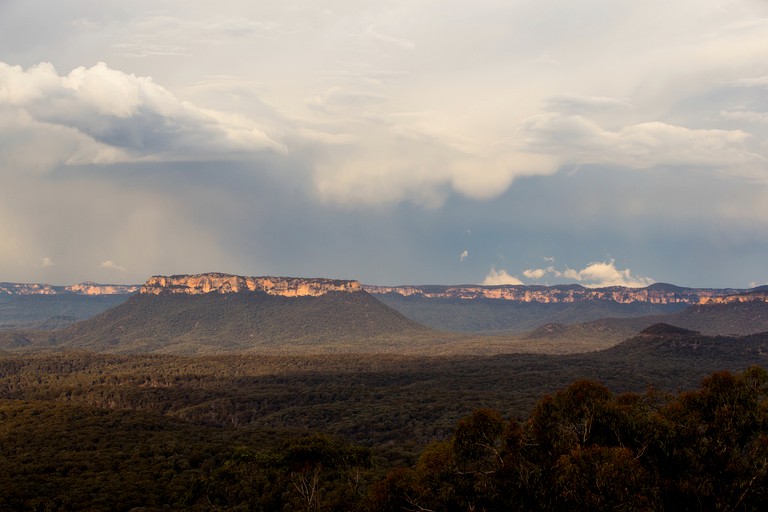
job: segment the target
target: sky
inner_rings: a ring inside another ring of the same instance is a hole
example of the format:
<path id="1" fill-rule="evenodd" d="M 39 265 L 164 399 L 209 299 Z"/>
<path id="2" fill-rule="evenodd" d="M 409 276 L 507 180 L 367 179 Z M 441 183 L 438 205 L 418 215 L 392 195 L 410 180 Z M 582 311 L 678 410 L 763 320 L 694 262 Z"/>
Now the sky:
<path id="1" fill-rule="evenodd" d="M 768 284 L 768 0 L 562 0 L 220 1 L 0 0 L 0 281 L 70 284 L 88 280 L 104 283 L 141 283 L 151 275 L 217 272 L 254 276 L 267 275 L 356 279 L 368 284 L 561 284 L 645 286 L 657 281 L 692 287 L 743 288 Z"/>

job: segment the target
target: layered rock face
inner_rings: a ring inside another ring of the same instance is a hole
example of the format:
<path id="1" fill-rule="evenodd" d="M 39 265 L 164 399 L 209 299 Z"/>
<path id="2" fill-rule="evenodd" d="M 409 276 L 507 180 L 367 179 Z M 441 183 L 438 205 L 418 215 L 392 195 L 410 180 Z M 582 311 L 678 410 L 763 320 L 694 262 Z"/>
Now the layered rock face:
<path id="1" fill-rule="evenodd" d="M 419 286 L 386 287 L 365 285 L 363 289 L 372 294 L 397 294 L 408 297 L 413 296 L 435 299 L 498 299 L 524 303 L 569 303 L 598 300 L 611 301 L 624 304 L 637 303 L 662 304 L 688 304 L 711 303 L 719 301 L 732 301 L 761 300 L 755 297 L 761 294 L 748 293 L 748 290 L 687 288 L 651 286 L 644 288 L 612 287 L 592 289 L 577 285 L 561 286 L 528 286 L 520 285 L 498 286 Z"/>
<path id="2" fill-rule="evenodd" d="M 104 285 L 91 282 L 85 282 L 79 284 L 68 286 L 54 286 L 46 284 L 20 283 L 0 283 L 0 295 L 63 295 L 68 294 L 98 296 L 99 295 L 127 295 L 139 291 L 140 285 L 114 285 L 110 284 Z"/>
<path id="3" fill-rule="evenodd" d="M 57 293 L 56 289 L 52 286 L 45 284 L 19 283 L 0 283 L 0 295 L 53 295 Z"/>
<path id="4" fill-rule="evenodd" d="M 768 302 L 768 292 L 758 292 L 756 293 L 748 293 L 733 295 L 707 297 L 703 297 L 700 302 L 702 304 L 726 304 L 750 302 L 760 301 L 763 302 Z"/>
<path id="5" fill-rule="evenodd" d="M 65 287 L 65 291 L 71 293 L 75 293 L 83 295 L 112 295 L 131 294 L 139 291 L 140 287 L 139 285 L 104 285 L 91 282 L 85 282 L 78 284 Z"/>
<path id="6" fill-rule="evenodd" d="M 208 273 L 195 275 L 154 276 L 149 279 L 140 290 L 140 294 L 162 294 L 166 293 L 195 295 L 213 293 L 263 292 L 269 294 L 289 297 L 320 296 L 332 292 L 354 292 L 363 291 L 360 283 L 356 281 L 313 278 L 266 277 L 248 277 L 217 273 Z"/>

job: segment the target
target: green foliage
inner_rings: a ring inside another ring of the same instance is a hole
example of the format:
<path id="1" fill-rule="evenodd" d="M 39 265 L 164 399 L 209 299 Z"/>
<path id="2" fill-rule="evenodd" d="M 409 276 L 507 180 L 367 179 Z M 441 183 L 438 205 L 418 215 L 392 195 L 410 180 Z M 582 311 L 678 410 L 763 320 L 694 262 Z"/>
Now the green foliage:
<path id="1" fill-rule="evenodd" d="M 601 384 L 580 380 L 552 396 L 542 398 L 525 424 L 505 423 L 497 412 L 480 409 L 459 423 L 450 442 L 440 442 L 426 448 L 413 471 L 394 471 L 377 489 L 381 505 L 377 510 L 446 510 L 614 510 L 637 511 L 674 510 L 765 510 L 768 505 L 768 371 L 756 366 L 737 376 L 723 371 L 705 379 L 698 390 L 664 397 L 651 390 L 643 394 L 615 396 Z"/>
<path id="2" fill-rule="evenodd" d="M 72 349 L 81 349 L 117 353 L 172 353 L 185 355 L 242 352 L 257 350 L 278 353 L 305 352 L 332 345 L 327 351 L 369 351 L 362 344 L 367 341 L 403 340 L 407 336 L 416 337 L 428 334 L 428 330 L 383 304 L 364 292 L 334 292 L 316 297 L 293 297 L 275 296 L 259 292 L 244 292 L 229 294 L 210 293 L 198 295 L 174 294 L 147 295 L 143 294 L 134 295 L 124 303 L 90 319 L 56 332 L 51 337 L 52 343 Z"/>
<path id="3" fill-rule="evenodd" d="M 0 357 L 0 510 L 127 510 L 131 508 L 195 510 L 477 510 L 760 510 L 768 505 L 768 372 L 758 366 L 739 373 L 711 373 L 693 390 L 670 394 L 675 388 L 693 389 L 686 384 L 717 364 L 738 368 L 756 354 L 764 340 L 706 338 L 690 333 L 663 339 L 649 332 L 646 337 L 605 353 L 555 358 L 528 355 L 487 358 L 411 358 L 388 356 L 225 356 L 188 358 L 156 355 L 128 356 L 69 353 Z M 571 377 L 585 375 L 601 378 L 605 383 Z M 663 389 L 642 391 L 649 380 Z"/>
<path id="4" fill-rule="evenodd" d="M 217 509 L 307 511 L 355 510 L 360 507 L 374 474 L 371 451 L 363 447 L 349 445 L 337 439 L 319 435 L 288 439 L 265 451 L 256 453 L 242 447 L 232 449 L 222 464 L 209 470 L 196 482 L 187 497 L 187 504 L 199 507 L 211 506 Z"/>

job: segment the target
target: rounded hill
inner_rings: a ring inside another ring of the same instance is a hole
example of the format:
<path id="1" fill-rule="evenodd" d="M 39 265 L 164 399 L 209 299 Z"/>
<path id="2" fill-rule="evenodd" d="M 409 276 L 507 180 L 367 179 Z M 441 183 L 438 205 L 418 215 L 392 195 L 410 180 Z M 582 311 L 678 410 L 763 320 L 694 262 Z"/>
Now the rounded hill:
<path id="1" fill-rule="evenodd" d="M 374 351 L 376 344 L 397 341 L 426 334 L 430 331 L 383 304 L 365 292 L 331 292 L 318 296 L 290 297 L 257 292 L 186 294 L 142 294 L 131 297 L 128 301 L 93 318 L 76 324 L 58 332 L 52 340 L 56 345 L 72 348 L 123 353 L 146 352 L 188 354 L 256 351 L 266 349 L 285 351 L 321 349 L 327 352 L 338 346 L 339 351 Z"/>

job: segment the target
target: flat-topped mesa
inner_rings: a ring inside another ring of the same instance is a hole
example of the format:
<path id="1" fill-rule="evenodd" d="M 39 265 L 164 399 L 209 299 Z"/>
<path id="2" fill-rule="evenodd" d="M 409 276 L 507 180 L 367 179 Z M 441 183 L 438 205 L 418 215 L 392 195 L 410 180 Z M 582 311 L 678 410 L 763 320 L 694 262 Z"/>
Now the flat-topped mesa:
<path id="1" fill-rule="evenodd" d="M 253 277 L 240 276 L 218 273 L 208 273 L 193 275 L 153 276 L 143 285 L 140 294 L 182 294 L 195 295 L 211 293 L 218 293 L 263 292 L 269 294 L 289 297 L 320 296 L 332 292 L 356 292 L 363 291 L 359 281 L 313 278 L 269 277 L 271 276 Z"/>

